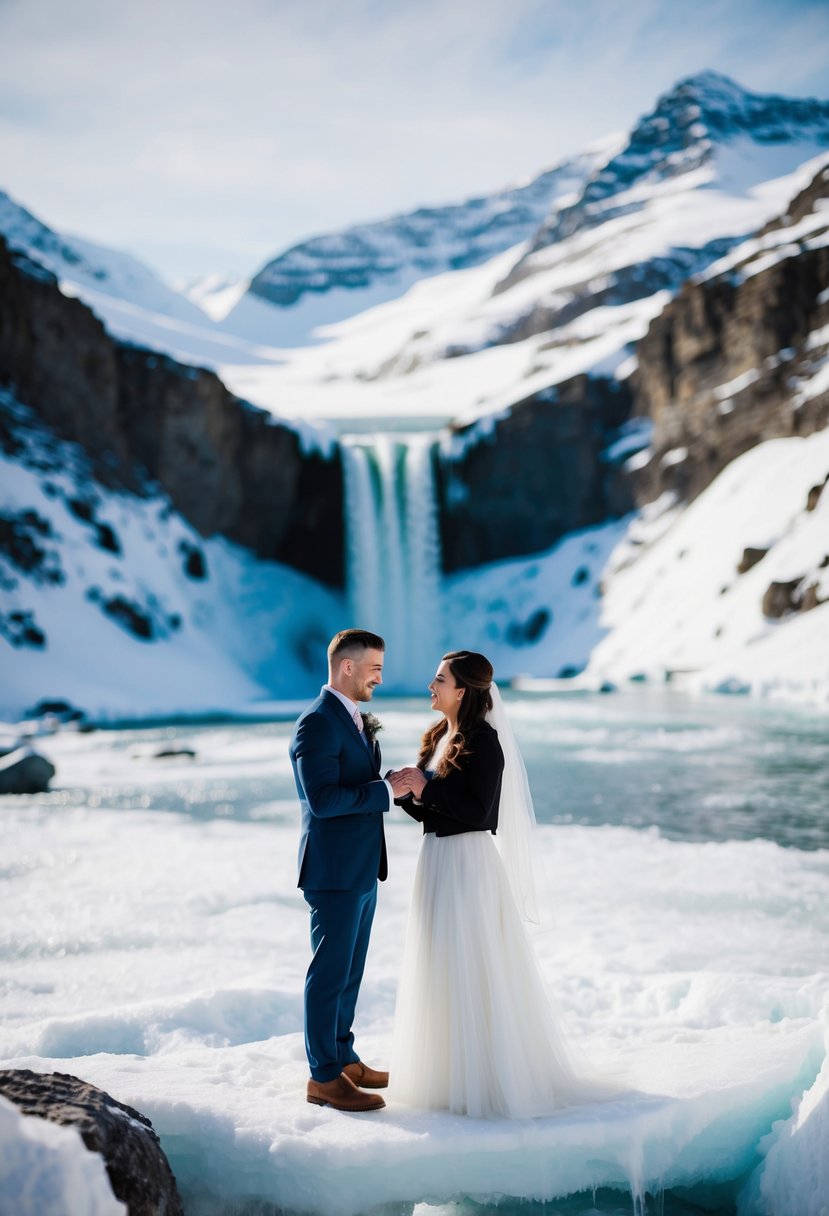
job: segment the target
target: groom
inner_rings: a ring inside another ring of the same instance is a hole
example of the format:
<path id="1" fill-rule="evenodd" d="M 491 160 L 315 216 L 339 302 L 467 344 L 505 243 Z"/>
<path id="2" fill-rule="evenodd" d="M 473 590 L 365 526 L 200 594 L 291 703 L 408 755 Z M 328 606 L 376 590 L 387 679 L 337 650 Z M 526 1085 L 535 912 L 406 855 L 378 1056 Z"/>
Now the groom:
<path id="1" fill-rule="evenodd" d="M 305 1041 L 311 1076 L 307 1086 L 307 1102 L 350 1112 L 383 1108 L 383 1097 L 362 1089 L 381 1089 L 388 1085 L 388 1074 L 364 1065 L 354 1049 L 352 1027 L 377 898 L 377 880 L 388 876 L 383 815 L 404 791 L 403 778 L 391 773 L 387 781 L 380 776 L 380 751 L 357 706 L 371 699 L 374 689 L 381 683 L 385 644 L 380 636 L 357 628 L 337 633 L 328 646 L 329 679 L 316 700 L 298 719 L 289 748 L 302 812 L 298 883 L 310 908 L 312 955 L 305 982 Z"/>

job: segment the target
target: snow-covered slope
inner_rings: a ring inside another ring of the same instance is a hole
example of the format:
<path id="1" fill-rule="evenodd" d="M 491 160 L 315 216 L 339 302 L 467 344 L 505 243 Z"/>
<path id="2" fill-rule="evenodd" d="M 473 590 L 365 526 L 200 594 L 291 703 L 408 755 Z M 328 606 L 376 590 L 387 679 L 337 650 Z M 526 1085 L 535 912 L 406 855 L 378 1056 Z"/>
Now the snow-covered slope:
<path id="1" fill-rule="evenodd" d="M 195 303 L 197 307 L 214 320 L 220 320 L 226 316 L 248 289 L 249 279 L 235 278 L 215 273 L 175 283 L 176 290 Z"/>
<path id="2" fill-rule="evenodd" d="M 56 275 L 69 294 L 77 295 L 90 304 L 104 297 L 182 322 L 205 325 L 210 323 L 204 312 L 192 302 L 168 286 L 146 266 L 129 254 L 102 246 L 81 238 L 57 233 L 0 190 L 0 229 L 11 248 L 22 251 Z"/>
<path id="3" fill-rule="evenodd" d="M 617 684 L 632 679 L 664 680 L 668 676 L 695 690 L 742 692 L 829 704 L 829 433 L 768 441 L 736 460 L 687 508 L 662 500 L 630 518 L 571 535 L 549 552 L 454 575 L 446 584 L 448 643 L 481 649 L 491 657 L 501 678 L 532 677 L 559 678 L 561 689 Z"/>
<path id="4" fill-rule="evenodd" d="M 601 625 L 610 632 L 593 651 L 589 669 L 602 675 L 623 679 L 640 673 L 660 678 L 669 672 L 688 675 L 695 687 L 811 699 L 829 704 L 829 441 L 829 431 L 803 438 L 769 440 L 732 462 L 700 497 L 683 510 L 658 502 L 634 523 L 605 570 Z"/>
<path id="5" fill-rule="evenodd" d="M 41 700 L 65 700 L 98 717 L 142 717 L 168 713 L 252 709 L 273 697 L 302 698 L 317 689 L 327 641 L 342 621 L 341 599 L 294 569 L 260 559 L 222 538 L 202 539 L 160 493 L 146 498 L 108 490 L 95 481 L 89 460 L 78 446 L 55 439 L 31 413 L 2 393 L 0 403 L 11 451 L 0 455 L 0 645 L 1 651 L 0 716 L 18 717 Z"/>

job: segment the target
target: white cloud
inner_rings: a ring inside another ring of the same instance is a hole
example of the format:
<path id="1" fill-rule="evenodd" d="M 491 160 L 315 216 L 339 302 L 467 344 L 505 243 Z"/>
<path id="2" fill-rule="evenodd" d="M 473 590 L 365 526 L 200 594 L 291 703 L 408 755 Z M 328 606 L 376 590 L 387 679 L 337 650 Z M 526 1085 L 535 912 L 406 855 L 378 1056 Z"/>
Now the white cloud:
<path id="1" fill-rule="evenodd" d="M 421 0 L 417 5 L 377 0 L 121 0 L 0 0 L 0 43 L 4 48 L 0 145 L 5 187 L 54 225 L 149 255 L 169 273 L 222 267 L 230 259 L 247 271 L 297 238 L 420 204 L 460 198 L 528 175 L 599 136 L 628 125 L 680 76 L 709 66 L 730 72 L 751 88 L 813 92 L 827 59 L 829 16 L 821 5 L 775 6 L 772 0 L 702 0 L 693 8 L 649 0 L 614 6 L 601 0 Z"/>

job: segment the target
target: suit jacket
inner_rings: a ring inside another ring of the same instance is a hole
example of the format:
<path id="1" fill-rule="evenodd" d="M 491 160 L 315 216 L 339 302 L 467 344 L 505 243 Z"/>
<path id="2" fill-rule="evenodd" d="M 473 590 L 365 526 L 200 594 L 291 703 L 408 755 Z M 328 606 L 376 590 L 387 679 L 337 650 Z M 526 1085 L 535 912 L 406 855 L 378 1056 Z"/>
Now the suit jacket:
<path id="1" fill-rule="evenodd" d="M 387 857 L 382 815 L 389 807 L 389 790 L 380 776 L 380 749 L 375 741 L 369 750 L 343 703 L 325 689 L 297 721 L 290 744 L 290 754 L 301 805 L 302 821 L 298 860 L 298 886 L 304 889 L 369 891 L 378 878 L 383 881 L 387 875 Z"/>
<path id="2" fill-rule="evenodd" d="M 414 818 L 423 823 L 424 834 L 433 832 L 440 837 L 471 831 L 489 831 L 496 834 L 504 760 L 497 733 L 489 723 L 482 721 L 467 739 L 468 754 L 459 759 L 459 769 L 451 769 L 445 777 L 431 776 L 421 794 L 419 807 L 410 796 L 400 804 Z"/>

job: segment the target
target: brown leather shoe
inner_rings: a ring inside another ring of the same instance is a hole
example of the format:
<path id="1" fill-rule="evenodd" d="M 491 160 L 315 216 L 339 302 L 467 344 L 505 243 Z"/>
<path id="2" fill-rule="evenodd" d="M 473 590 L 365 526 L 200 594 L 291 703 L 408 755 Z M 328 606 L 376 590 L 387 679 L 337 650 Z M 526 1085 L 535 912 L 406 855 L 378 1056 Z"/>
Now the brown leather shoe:
<path id="1" fill-rule="evenodd" d="M 357 1086 L 368 1089 L 380 1089 L 388 1087 L 390 1073 L 373 1069 L 362 1062 L 358 1061 L 345 1066 L 342 1073 Z"/>
<path id="2" fill-rule="evenodd" d="M 342 1074 L 330 1082 L 318 1082 L 310 1078 L 307 1084 L 307 1102 L 322 1106 L 329 1105 L 334 1109 L 352 1112 L 359 1112 L 379 1109 L 385 1106 L 383 1098 L 378 1095 L 363 1093 L 346 1075 Z"/>

